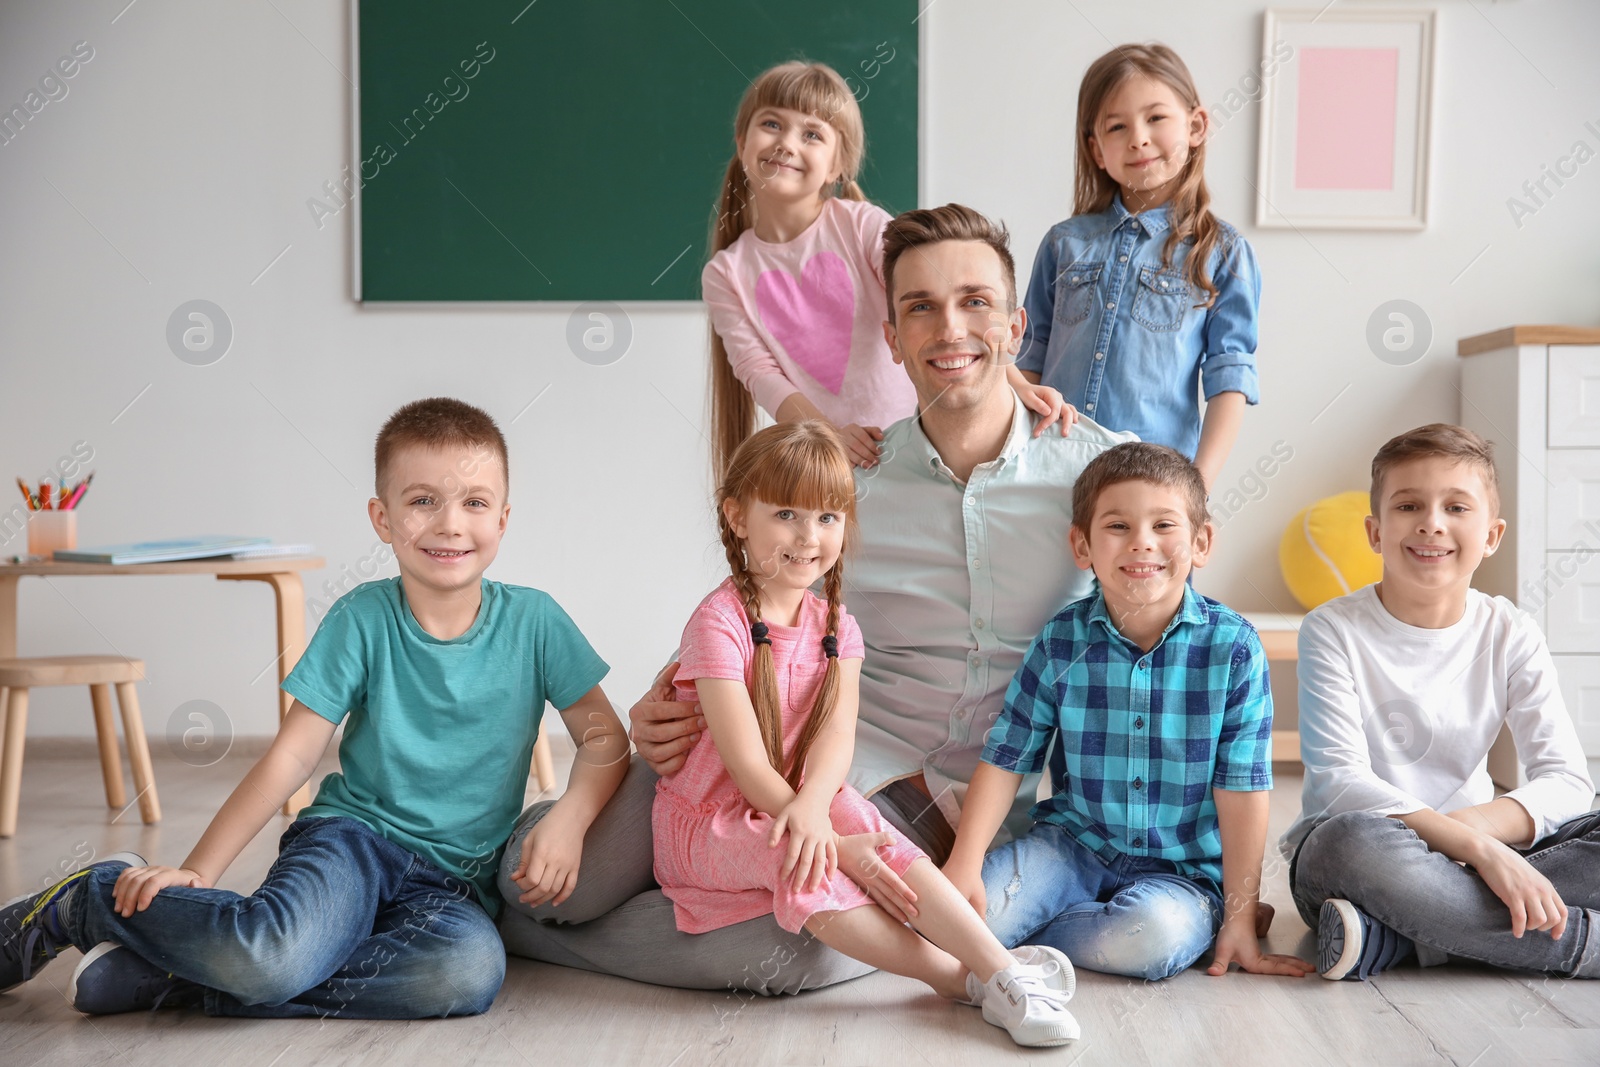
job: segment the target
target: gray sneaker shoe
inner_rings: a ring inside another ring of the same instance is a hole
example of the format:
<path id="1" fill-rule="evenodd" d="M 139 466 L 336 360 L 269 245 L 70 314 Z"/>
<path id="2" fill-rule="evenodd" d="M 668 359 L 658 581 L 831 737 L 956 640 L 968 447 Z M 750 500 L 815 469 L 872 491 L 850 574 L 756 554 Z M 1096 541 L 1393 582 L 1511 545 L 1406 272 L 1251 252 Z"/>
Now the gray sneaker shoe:
<path id="1" fill-rule="evenodd" d="M 1317 967 L 1323 978 L 1330 980 L 1352 979 L 1363 981 L 1408 957 L 1415 949 L 1412 941 L 1367 915 L 1349 900 L 1329 897 L 1322 905 L 1319 915 Z"/>
<path id="2" fill-rule="evenodd" d="M 42 891 L 17 897 L 0 907 L 0 992 L 7 992 L 32 978 L 64 948 L 72 946 L 58 919 L 56 908 L 63 896 L 87 877 L 93 869 L 109 865 L 128 866 L 145 866 L 145 860 L 133 852 L 117 852 L 84 867 Z"/>

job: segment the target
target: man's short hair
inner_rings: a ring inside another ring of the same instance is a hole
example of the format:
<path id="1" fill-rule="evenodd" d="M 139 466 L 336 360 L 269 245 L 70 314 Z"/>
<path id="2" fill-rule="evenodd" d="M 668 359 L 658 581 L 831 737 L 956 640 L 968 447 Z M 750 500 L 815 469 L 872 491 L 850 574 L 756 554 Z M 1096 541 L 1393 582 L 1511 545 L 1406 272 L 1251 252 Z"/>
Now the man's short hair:
<path id="1" fill-rule="evenodd" d="M 506 479 L 506 491 L 509 496 L 509 468 L 506 442 L 494 419 L 481 409 L 452 398 L 429 398 L 408 403 L 396 411 L 386 422 L 377 437 L 375 448 L 375 488 L 381 497 L 389 467 L 397 452 L 407 447 L 418 446 L 430 449 L 469 448 L 478 458 L 469 469 L 458 471 L 462 484 L 470 483 L 483 461 L 498 457 Z"/>
<path id="2" fill-rule="evenodd" d="M 1370 506 L 1373 515 L 1378 516 L 1384 476 L 1395 467 L 1416 459 L 1437 457 L 1474 466 L 1483 477 L 1494 516 L 1498 516 L 1500 504 L 1498 482 L 1493 453 L 1493 444 L 1472 431 L 1460 426 L 1442 423 L 1434 423 L 1412 429 L 1392 438 L 1379 449 L 1372 462 L 1371 471 Z"/>
<path id="3" fill-rule="evenodd" d="M 951 203 L 941 207 L 907 211 L 888 222 L 884 234 L 884 274 L 887 293 L 889 322 L 896 320 L 894 274 L 897 260 L 910 249 L 946 241 L 979 241 L 991 247 L 1000 259 L 1005 279 L 1009 311 L 1017 307 L 1014 259 L 1009 248 L 1009 234 L 1004 226 L 963 205 Z"/>
<path id="4" fill-rule="evenodd" d="M 1206 503 L 1207 492 L 1203 476 L 1190 460 L 1170 447 L 1147 442 L 1127 442 L 1115 446 L 1093 459 L 1074 483 L 1072 498 L 1072 524 L 1088 538 L 1099 497 L 1109 488 L 1128 481 L 1141 481 L 1175 490 L 1185 499 L 1187 513 L 1192 529 L 1198 531 L 1209 519 Z"/>

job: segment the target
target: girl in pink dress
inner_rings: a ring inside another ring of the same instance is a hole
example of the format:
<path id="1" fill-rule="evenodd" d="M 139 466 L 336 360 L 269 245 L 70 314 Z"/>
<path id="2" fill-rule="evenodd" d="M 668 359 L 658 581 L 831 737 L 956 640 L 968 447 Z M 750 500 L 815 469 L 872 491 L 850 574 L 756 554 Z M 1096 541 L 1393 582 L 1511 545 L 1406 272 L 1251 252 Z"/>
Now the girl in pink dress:
<path id="1" fill-rule="evenodd" d="M 1074 987 L 1070 961 L 1054 950 L 1031 946 L 1008 952 L 934 864 L 844 781 L 852 757 L 863 646 L 859 629 L 842 604 L 845 552 L 855 527 L 855 495 L 849 459 L 836 433 L 820 420 L 770 426 L 741 444 L 717 493 L 720 531 L 732 576 L 702 601 L 685 629 L 675 679 L 679 700 L 699 703 L 708 728 L 679 771 L 660 780 L 653 811 L 655 877 L 673 904 L 679 930 L 698 934 L 771 913 L 792 934 L 804 928 L 824 943 L 865 963 L 925 982 L 943 996 L 984 1007 L 984 1017 L 1024 1045 L 1061 1045 L 1078 1037 L 1078 1025 L 1064 1006 Z M 895 920 L 838 867 L 837 837 L 884 832 L 892 841 L 878 855 L 915 893 L 911 929 Z M 820 579 L 826 600 L 809 591 Z"/>

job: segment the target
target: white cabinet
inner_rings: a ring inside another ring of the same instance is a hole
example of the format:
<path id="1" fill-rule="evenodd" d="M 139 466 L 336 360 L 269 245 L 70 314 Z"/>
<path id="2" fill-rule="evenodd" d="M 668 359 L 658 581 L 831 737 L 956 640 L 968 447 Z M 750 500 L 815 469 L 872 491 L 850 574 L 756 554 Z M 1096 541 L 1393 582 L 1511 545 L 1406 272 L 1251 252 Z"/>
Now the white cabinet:
<path id="1" fill-rule="evenodd" d="M 1462 369 L 1460 423 L 1495 443 L 1503 514 L 1509 524 L 1503 547 L 1479 569 L 1473 584 L 1484 591 L 1508 597 L 1533 616 L 1549 639 L 1565 700 L 1578 728 L 1593 776 L 1600 778 L 1600 329 L 1519 326 L 1459 341 Z M 1495 781 L 1511 787 L 1522 779 L 1508 737 L 1503 736 L 1489 760 Z"/>

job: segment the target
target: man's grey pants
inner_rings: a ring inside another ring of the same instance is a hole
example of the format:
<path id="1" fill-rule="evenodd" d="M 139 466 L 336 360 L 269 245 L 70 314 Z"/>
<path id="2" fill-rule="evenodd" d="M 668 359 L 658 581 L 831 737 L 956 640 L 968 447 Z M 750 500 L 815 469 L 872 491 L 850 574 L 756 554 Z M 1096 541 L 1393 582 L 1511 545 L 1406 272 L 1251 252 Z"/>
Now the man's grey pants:
<path id="1" fill-rule="evenodd" d="M 550 963 L 605 973 L 660 985 L 761 995 L 794 993 L 837 983 L 867 974 L 873 969 L 828 948 L 808 933 L 789 934 L 769 915 L 695 936 L 677 931 L 672 903 L 662 894 L 653 877 L 651 814 L 657 777 L 636 755 L 622 784 L 586 834 L 576 890 L 563 905 L 532 908 L 517 902 L 521 891 L 509 878 L 518 861 L 523 838 L 552 805 L 550 801 L 532 804 L 519 819 L 501 865 L 498 884 L 506 903 L 499 927 L 508 953 Z M 909 784 L 894 783 L 871 798 L 886 818 L 940 866 L 947 858 L 955 835 L 938 809 Z"/>

